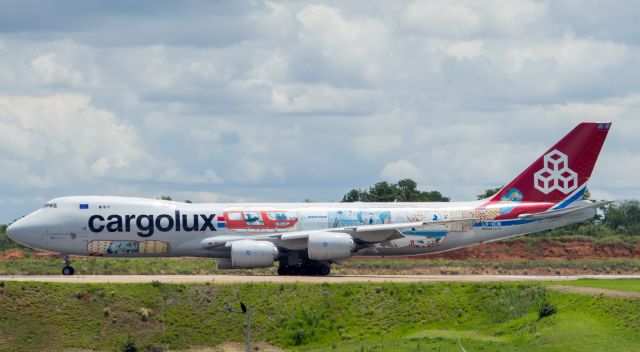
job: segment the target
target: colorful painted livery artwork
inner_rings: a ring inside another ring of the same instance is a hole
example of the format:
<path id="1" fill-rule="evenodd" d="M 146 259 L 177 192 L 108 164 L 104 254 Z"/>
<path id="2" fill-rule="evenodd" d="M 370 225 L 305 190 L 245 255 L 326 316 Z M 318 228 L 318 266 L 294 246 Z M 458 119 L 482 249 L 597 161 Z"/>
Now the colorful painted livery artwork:
<path id="1" fill-rule="evenodd" d="M 328 224 L 330 228 L 336 228 L 340 227 L 364 225 L 383 224 L 391 223 L 391 215 L 390 211 L 365 211 L 342 210 L 328 212 Z"/>
<path id="2" fill-rule="evenodd" d="M 437 247 L 443 243 L 447 235 L 447 231 L 403 231 L 403 234 L 409 236 L 418 236 L 423 238 L 417 239 L 411 239 L 410 242 L 409 247 L 416 248 L 420 248 Z"/>
<path id="3" fill-rule="evenodd" d="M 122 255 L 133 254 L 165 254 L 169 252 L 170 246 L 168 242 L 153 240 L 142 241 L 124 240 L 93 240 L 87 242 L 87 247 L 89 255 L 94 256 Z"/>
<path id="4" fill-rule="evenodd" d="M 230 230 L 253 232 L 264 232 L 281 231 L 297 229 L 299 222 L 299 218 L 296 212 L 289 211 L 261 210 L 247 210 L 237 211 L 225 211 L 223 216 L 224 226 Z M 219 217 L 218 224 L 221 222 Z"/>

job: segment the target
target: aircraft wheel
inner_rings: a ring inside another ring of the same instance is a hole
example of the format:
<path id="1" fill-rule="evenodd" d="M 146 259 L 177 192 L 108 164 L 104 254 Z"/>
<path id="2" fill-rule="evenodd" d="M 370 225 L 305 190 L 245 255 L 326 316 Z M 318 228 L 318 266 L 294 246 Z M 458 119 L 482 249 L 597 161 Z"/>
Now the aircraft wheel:
<path id="1" fill-rule="evenodd" d="M 74 275 L 75 271 L 73 267 L 69 266 L 65 266 L 64 268 L 63 266 L 62 273 L 64 275 Z"/>
<path id="2" fill-rule="evenodd" d="M 326 276 L 330 274 L 330 267 L 323 265 L 318 270 L 319 275 L 324 276 Z"/>
<path id="3" fill-rule="evenodd" d="M 311 265 L 305 265 L 300 268 L 299 273 L 301 275 L 307 276 L 308 275 L 315 275 L 316 271 L 316 270 L 315 266 Z"/>
<path id="4" fill-rule="evenodd" d="M 287 269 L 287 274 L 290 275 L 297 275 L 299 274 L 299 270 L 298 270 L 297 266 L 289 266 Z"/>
<path id="5" fill-rule="evenodd" d="M 279 266 L 277 271 L 278 275 L 283 276 L 283 275 L 287 275 L 287 268 L 283 266 Z"/>

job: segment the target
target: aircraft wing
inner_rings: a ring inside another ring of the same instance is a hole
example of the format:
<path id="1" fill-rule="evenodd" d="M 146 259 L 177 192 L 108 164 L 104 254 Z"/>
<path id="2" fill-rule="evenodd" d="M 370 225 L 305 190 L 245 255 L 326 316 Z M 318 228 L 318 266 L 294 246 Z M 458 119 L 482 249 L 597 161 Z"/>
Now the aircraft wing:
<path id="1" fill-rule="evenodd" d="M 541 213 L 529 214 L 522 214 L 518 216 L 519 219 L 528 220 L 540 220 L 556 218 L 560 217 L 584 210 L 589 209 L 598 208 L 612 203 L 612 201 L 601 201 L 588 204 L 566 208 L 546 211 Z"/>
<path id="2" fill-rule="evenodd" d="M 309 234 L 316 232 L 339 232 L 349 234 L 363 241 L 372 243 L 396 239 L 405 237 L 401 233 L 402 230 L 416 228 L 439 227 L 446 225 L 470 223 L 476 219 L 470 219 L 443 220 L 386 224 L 365 225 L 355 226 L 350 226 L 337 228 L 333 228 L 311 231 L 298 231 L 279 234 L 281 240 L 291 240 L 308 238 Z"/>
<path id="3" fill-rule="evenodd" d="M 228 246 L 231 242 L 239 240 L 275 240 L 288 241 L 306 239 L 313 233 L 317 233 L 336 232 L 349 234 L 362 241 L 370 243 L 374 243 L 403 238 L 406 237 L 400 232 L 403 230 L 417 228 L 441 227 L 446 226 L 461 226 L 470 225 L 478 219 L 470 218 L 465 219 L 445 220 L 384 224 L 353 226 L 335 228 L 321 229 L 309 231 L 297 231 L 257 235 L 236 235 L 212 237 L 202 240 L 201 244 L 206 248 L 213 248 L 217 247 Z"/>

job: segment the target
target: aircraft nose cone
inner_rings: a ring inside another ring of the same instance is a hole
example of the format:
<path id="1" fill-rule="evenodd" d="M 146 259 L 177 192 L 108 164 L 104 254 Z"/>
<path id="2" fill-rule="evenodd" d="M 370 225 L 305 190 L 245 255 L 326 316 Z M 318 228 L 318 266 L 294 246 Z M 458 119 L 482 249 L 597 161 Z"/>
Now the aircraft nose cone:
<path id="1" fill-rule="evenodd" d="M 7 237 L 15 241 L 15 237 L 17 233 L 16 227 L 15 224 L 11 224 L 6 228 L 6 232 L 5 232 Z"/>
<path id="2" fill-rule="evenodd" d="M 12 224 L 6 229 L 6 233 L 7 237 L 14 241 L 18 243 L 26 246 L 30 246 L 30 244 L 36 237 L 40 235 L 41 231 L 40 226 L 34 226 L 30 220 L 26 218 L 23 218 L 18 220 Z"/>

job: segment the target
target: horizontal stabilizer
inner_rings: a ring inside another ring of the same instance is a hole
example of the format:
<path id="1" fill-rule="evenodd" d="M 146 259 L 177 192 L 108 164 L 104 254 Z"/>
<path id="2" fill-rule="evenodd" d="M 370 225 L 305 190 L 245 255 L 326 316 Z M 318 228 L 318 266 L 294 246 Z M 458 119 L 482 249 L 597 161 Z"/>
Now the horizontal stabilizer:
<path id="1" fill-rule="evenodd" d="M 602 201 L 573 207 L 566 208 L 547 211 L 541 213 L 529 214 L 522 214 L 518 216 L 519 219 L 526 220 L 539 220 L 555 218 L 560 217 L 584 210 L 588 209 L 597 208 L 610 204 L 613 201 Z"/>

